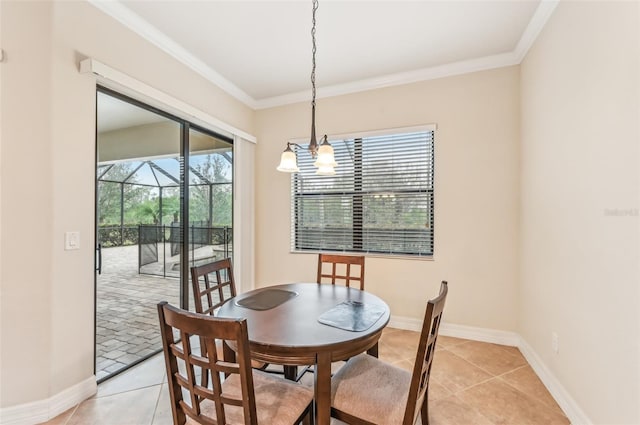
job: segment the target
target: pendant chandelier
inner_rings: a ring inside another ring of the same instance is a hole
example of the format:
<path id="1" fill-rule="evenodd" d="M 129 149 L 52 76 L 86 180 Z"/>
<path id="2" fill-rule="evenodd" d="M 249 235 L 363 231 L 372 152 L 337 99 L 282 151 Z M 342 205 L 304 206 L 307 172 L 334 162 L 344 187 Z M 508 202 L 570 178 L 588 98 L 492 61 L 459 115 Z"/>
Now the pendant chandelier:
<path id="1" fill-rule="evenodd" d="M 327 140 L 327 135 L 323 135 L 323 142 L 319 145 L 316 138 L 315 119 L 316 93 L 315 75 L 316 67 L 316 40 L 315 36 L 316 30 L 316 12 L 318 8 L 318 0 L 313 0 L 312 19 L 312 28 L 311 32 L 312 38 L 312 70 L 311 74 L 312 92 L 312 96 L 311 109 L 312 113 L 311 120 L 311 133 L 310 142 L 307 148 L 313 158 L 317 158 L 313 165 L 318 167 L 316 174 L 321 175 L 335 175 L 335 171 L 334 167 L 338 165 L 335 161 L 334 152 L 332 147 Z M 278 171 L 293 173 L 299 171 L 296 154 L 293 149 L 301 148 L 304 149 L 304 147 L 292 142 L 288 142 L 286 148 L 282 154 L 280 164 L 277 168 Z"/>

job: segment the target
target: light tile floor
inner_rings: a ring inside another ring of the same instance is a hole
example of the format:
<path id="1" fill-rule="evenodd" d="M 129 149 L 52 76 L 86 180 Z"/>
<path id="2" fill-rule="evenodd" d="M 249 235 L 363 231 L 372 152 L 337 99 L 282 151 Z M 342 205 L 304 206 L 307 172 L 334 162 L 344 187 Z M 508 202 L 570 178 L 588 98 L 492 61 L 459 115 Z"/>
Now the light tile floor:
<path id="1" fill-rule="evenodd" d="M 435 425 L 541 425 L 569 424 L 569 421 L 533 371 L 517 348 L 448 337 L 440 335 L 438 339 L 438 344 L 431 376 L 429 400 L 430 424 Z M 171 425 L 171 413 L 163 357 L 158 355 L 124 373 L 101 384 L 96 395 L 46 423 L 52 425 Z M 412 369 L 420 333 L 387 328 L 380 341 L 380 358 L 408 370 Z M 313 378 L 305 375 L 303 383 L 309 384 Z"/>

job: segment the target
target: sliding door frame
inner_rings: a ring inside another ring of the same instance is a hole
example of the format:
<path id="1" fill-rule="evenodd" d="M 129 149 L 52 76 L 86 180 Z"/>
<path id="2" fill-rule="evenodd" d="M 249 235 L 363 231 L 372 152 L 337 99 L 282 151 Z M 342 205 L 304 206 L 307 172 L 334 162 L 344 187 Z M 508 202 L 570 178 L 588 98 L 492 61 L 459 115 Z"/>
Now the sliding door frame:
<path id="1" fill-rule="evenodd" d="M 180 276 L 179 280 L 180 288 L 180 308 L 189 310 L 190 265 L 191 261 L 189 247 L 190 238 L 189 233 L 189 187 L 190 131 L 194 130 L 229 143 L 235 151 L 234 139 L 196 124 L 129 96 L 104 86 L 96 84 L 96 119 L 94 144 L 95 148 L 95 165 L 97 170 L 98 160 L 98 130 L 97 126 L 98 118 L 98 93 L 102 93 L 164 117 L 175 122 L 180 125 L 180 150 L 179 154 L 182 159 L 180 170 L 180 229 L 181 239 Z M 99 258 L 95 254 L 94 293 L 94 375 L 96 371 L 96 349 L 97 337 L 96 333 L 97 319 L 97 292 Z M 94 172 L 95 183 L 94 204 L 94 236 L 97 250 L 99 225 L 98 208 L 98 182 L 97 173 Z M 98 383 L 110 378 L 136 365 L 162 351 L 161 347 L 154 352 L 99 380 Z M 232 182 L 232 199 L 235 199 L 235 178 Z M 230 217 L 234 217 L 233 210 Z M 233 175 L 235 175 L 235 160 L 234 169 Z M 231 226 L 236 227 L 233 221 Z"/>

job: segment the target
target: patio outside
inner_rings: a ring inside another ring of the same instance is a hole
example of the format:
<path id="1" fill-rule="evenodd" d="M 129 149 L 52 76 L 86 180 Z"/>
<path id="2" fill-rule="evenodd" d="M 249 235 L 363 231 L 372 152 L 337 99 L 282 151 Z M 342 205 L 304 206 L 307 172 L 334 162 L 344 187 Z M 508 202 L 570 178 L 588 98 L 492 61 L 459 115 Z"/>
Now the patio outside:
<path id="1" fill-rule="evenodd" d="M 161 346 L 156 304 L 161 301 L 167 301 L 174 305 L 179 305 L 179 279 L 148 275 L 138 274 L 138 262 L 137 245 L 103 248 L 103 272 L 97 279 L 97 296 L 96 329 L 96 378 L 100 379 L 148 356 L 158 350 Z"/>
<path id="2" fill-rule="evenodd" d="M 96 347 L 96 376 L 99 380 L 144 359 L 162 348 L 156 307 L 159 302 L 166 301 L 175 306 L 180 306 L 179 255 L 166 257 L 166 261 L 145 265 L 147 272 L 152 272 L 151 267 L 156 267 L 154 274 L 139 274 L 138 253 L 138 245 L 105 248 L 103 250 L 103 272 L 97 279 Z M 190 258 L 195 258 L 193 265 L 216 260 L 231 254 L 218 246 L 208 245 L 190 249 Z M 164 249 L 168 244 L 158 244 L 159 255 L 164 257 Z M 189 287 L 189 307 L 193 311 L 193 294 Z M 163 268 L 172 271 L 163 278 Z"/>

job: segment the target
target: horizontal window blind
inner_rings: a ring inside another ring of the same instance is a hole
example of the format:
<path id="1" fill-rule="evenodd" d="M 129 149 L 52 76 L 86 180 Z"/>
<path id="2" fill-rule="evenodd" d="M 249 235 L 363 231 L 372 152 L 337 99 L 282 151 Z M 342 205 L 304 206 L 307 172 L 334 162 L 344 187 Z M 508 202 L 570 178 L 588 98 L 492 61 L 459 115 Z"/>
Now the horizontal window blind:
<path id="1" fill-rule="evenodd" d="M 434 175 L 434 131 L 417 131 L 406 133 L 338 140 L 331 140 L 338 165 L 335 176 L 318 176 L 313 165 L 314 159 L 306 153 L 298 155 L 298 165 L 301 172 L 292 175 L 292 251 L 334 251 L 429 256 L 433 255 L 434 217 L 433 179 Z"/>

